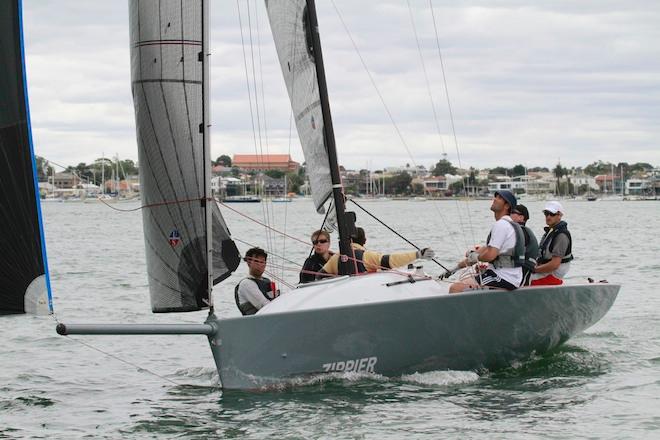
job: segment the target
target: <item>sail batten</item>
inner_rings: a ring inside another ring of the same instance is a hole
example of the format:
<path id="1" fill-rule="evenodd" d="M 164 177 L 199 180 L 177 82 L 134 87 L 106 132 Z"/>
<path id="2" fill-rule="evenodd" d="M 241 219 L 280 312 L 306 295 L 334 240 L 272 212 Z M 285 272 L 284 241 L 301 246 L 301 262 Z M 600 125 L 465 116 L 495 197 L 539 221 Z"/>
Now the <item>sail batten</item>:
<path id="1" fill-rule="evenodd" d="M 205 59 L 199 55 L 203 47 L 203 0 L 131 0 L 129 9 L 132 84 L 135 112 L 143 204 L 143 219 L 148 276 L 152 308 L 153 312 L 170 312 L 198 310 L 209 306 L 209 276 L 218 282 L 230 275 L 237 266 L 240 258 L 220 212 L 206 193 L 205 175 L 206 161 L 205 130 L 201 130 L 205 120 L 204 96 L 206 92 L 203 75 Z M 207 207 L 211 207 L 212 237 L 207 239 Z M 213 262 L 211 276 L 208 260 Z M 207 252 L 212 242 L 212 256 Z"/>

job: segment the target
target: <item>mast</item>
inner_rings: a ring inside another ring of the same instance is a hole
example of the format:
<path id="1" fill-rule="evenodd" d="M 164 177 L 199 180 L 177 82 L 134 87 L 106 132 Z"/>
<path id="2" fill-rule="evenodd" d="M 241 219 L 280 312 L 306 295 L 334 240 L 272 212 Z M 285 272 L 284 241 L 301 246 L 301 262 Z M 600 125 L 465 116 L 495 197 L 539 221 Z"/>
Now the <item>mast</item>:
<path id="1" fill-rule="evenodd" d="M 355 213 L 345 211 L 345 202 L 339 169 L 336 148 L 324 69 L 317 17 L 314 0 L 307 0 L 307 10 L 311 37 L 320 96 L 321 108 L 323 117 L 324 139 L 329 162 L 332 186 L 332 191 L 338 226 L 340 255 L 354 257 L 351 241 L 351 237 L 354 233 L 355 227 Z M 341 257 L 339 263 L 339 274 L 353 274 L 357 272 L 356 260 Z"/>
<path id="2" fill-rule="evenodd" d="M 105 168 L 105 162 L 104 151 L 102 154 L 102 158 L 101 162 L 102 166 L 102 174 L 101 178 L 102 180 L 101 184 L 102 188 L 102 195 L 105 195 L 105 172 L 104 174 Z"/>
<path id="3" fill-rule="evenodd" d="M 213 283 L 213 246 L 212 223 L 212 215 L 211 204 L 216 202 L 212 199 L 211 178 L 210 132 L 210 108 L 208 96 L 209 90 L 209 30 L 209 4 L 208 0 L 202 0 L 202 45 L 199 60 L 203 63 L 202 78 L 202 93 L 203 119 L 202 123 L 203 135 L 204 167 L 204 190 L 205 200 L 202 202 L 205 210 L 206 228 L 207 274 L 207 287 L 209 306 L 209 314 L 213 314 L 214 308 L 212 293 Z"/>

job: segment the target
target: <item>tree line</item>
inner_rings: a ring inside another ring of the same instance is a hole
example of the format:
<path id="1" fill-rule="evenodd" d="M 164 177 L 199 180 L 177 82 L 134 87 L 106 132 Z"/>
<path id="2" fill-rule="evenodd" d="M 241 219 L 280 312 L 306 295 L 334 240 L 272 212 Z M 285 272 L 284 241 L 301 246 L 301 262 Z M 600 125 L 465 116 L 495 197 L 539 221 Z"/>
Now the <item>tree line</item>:
<path id="1" fill-rule="evenodd" d="M 558 188 L 562 177 L 582 173 L 589 176 L 608 175 L 613 171 L 615 176 L 623 175 L 624 179 L 631 178 L 635 173 L 649 171 L 654 168 L 652 164 L 641 162 L 630 164 L 626 162 L 612 163 L 598 160 L 584 167 L 564 167 L 559 163 L 551 170 L 546 167 L 533 167 L 527 168 L 520 163 L 511 167 L 498 166 L 489 169 L 489 177 L 495 175 L 520 176 L 533 172 L 552 172 L 556 179 Z M 89 164 L 82 162 L 77 165 L 63 167 L 52 163 L 40 156 L 36 156 L 37 173 L 39 181 L 45 181 L 56 172 L 56 168 L 75 174 L 84 181 L 101 185 L 102 175 L 107 180 L 111 178 L 118 168 L 121 176 L 139 175 L 137 163 L 130 159 L 120 160 L 100 157 Z M 405 171 L 397 174 L 386 176 L 380 175 L 379 180 L 384 186 L 386 195 L 409 194 L 423 194 L 423 185 L 413 182 L 412 176 Z M 287 178 L 287 191 L 298 193 L 305 182 L 305 163 L 297 172 L 286 173 L 279 170 L 268 170 L 263 174 L 275 179 Z M 477 180 L 478 169 L 470 168 L 467 177 L 450 185 L 450 190 L 455 193 L 460 192 L 467 187 L 482 187 L 488 185 L 489 179 Z M 446 159 L 440 159 L 431 170 L 432 176 L 456 175 L 459 169 Z M 220 155 L 211 163 L 215 166 L 220 165 L 230 168 L 233 176 L 238 177 L 241 173 L 240 169 L 232 166 L 232 159 L 227 155 Z M 359 182 L 346 184 L 347 193 L 358 194 Z M 362 182 L 369 171 L 364 169 L 359 171 Z M 247 173 L 257 175 L 256 170 Z M 376 175 L 382 174 L 376 171 Z"/>
<path id="2" fill-rule="evenodd" d="M 46 181 L 57 172 L 64 171 L 78 176 L 82 181 L 98 185 L 102 185 L 102 179 L 109 180 L 119 169 L 119 174 L 123 179 L 127 176 L 134 176 L 139 174 L 137 163 L 130 159 L 122 160 L 113 160 L 109 158 L 99 158 L 88 164 L 81 162 L 77 165 L 73 166 L 64 166 L 51 162 L 41 156 L 35 156 L 37 175 L 39 181 Z"/>
<path id="3" fill-rule="evenodd" d="M 638 172 L 646 172 L 651 170 L 655 167 L 648 163 L 639 162 L 630 164 L 626 162 L 613 163 L 598 160 L 584 167 L 575 167 L 567 168 L 558 163 L 552 170 L 553 175 L 558 178 L 573 174 L 579 174 L 580 172 L 593 177 L 604 174 L 609 175 L 614 169 L 614 174 L 618 176 L 623 172 L 624 179 L 628 179 Z M 518 164 L 510 168 L 499 166 L 489 169 L 489 175 L 505 175 L 513 177 L 527 174 L 530 172 L 550 172 L 550 169 L 545 167 L 536 167 L 526 168 L 523 164 Z M 432 170 L 432 175 L 437 176 L 442 176 L 446 174 L 456 175 L 457 169 L 449 160 L 443 159 L 436 163 Z M 471 171 L 479 171 L 470 167 Z"/>

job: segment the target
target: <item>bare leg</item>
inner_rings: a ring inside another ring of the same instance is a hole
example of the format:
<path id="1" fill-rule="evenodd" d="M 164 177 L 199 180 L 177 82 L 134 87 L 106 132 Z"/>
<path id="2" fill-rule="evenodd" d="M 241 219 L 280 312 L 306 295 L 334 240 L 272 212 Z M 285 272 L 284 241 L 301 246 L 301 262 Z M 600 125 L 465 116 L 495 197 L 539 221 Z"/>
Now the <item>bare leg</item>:
<path id="1" fill-rule="evenodd" d="M 475 278 L 471 275 L 470 275 L 463 278 L 457 282 L 452 284 L 449 289 L 449 294 L 455 293 L 459 293 L 464 291 L 468 289 L 479 287 L 479 285 Z"/>

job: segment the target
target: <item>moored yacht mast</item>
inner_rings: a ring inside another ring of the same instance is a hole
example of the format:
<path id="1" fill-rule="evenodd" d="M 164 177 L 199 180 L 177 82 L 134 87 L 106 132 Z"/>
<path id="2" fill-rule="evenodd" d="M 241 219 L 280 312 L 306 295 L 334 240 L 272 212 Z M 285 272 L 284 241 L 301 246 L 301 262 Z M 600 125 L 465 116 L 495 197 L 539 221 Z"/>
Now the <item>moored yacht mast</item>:
<path id="1" fill-rule="evenodd" d="M 311 38 L 312 48 L 320 96 L 320 101 L 324 124 L 324 140 L 329 162 L 333 197 L 336 212 L 339 236 L 340 255 L 354 257 L 353 250 L 351 246 L 351 237 L 354 233 L 355 227 L 355 213 L 345 211 L 345 202 L 339 169 L 333 128 L 328 96 L 317 18 L 314 0 L 307 0 L 307 21 L 309 25 L 309 34 Z M 339 265 L 339 274 L 349 274 L 357 272 L 355 259 L 341 257 Z"/>

